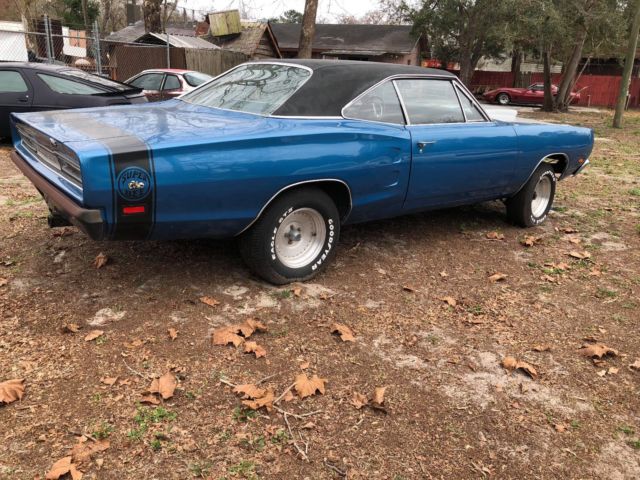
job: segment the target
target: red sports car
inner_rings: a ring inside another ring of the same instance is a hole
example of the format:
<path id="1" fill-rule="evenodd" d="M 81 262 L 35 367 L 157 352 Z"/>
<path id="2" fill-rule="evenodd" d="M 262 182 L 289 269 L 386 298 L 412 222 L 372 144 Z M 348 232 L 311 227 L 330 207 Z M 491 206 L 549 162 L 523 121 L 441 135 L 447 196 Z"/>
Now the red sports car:
<path id="1" fill-rule="evenodd" d="M 535 83 L 526 88 L 516 88 L 504 87 L 483 93 L 483 99 L 490 103 L 497 103 L 501 105 L 507 105 L 511 103 L 516 104 L 543 104 L 544 100 L 544 87 L 543 83 Z M 580 93 L 576 92 L 570 93 L 572 105 L 576 103 L 580 100 Z M 552 96 L 557 95 L 558 89 L 557 85 L 552 85 Z"/>
<path id="2" fill-rule="evenodd" d="M 167 100 L 188 92 L 194 89 L 198 86 L 212 79 L 212 76 L 200 72 L 178 69 L 152 69 L 145 70 L 127 80 L 126 83 L 142 89 L 144 94 L 149 101 Z"/>

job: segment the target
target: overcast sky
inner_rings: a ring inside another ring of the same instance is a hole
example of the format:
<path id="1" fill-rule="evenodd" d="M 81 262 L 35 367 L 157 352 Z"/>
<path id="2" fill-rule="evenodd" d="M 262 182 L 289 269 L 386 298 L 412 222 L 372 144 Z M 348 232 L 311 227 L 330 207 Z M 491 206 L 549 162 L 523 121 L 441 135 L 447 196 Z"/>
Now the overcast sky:
<path id="1" fill-rule="evenodd" d="M 178 6 L 196 10 L 196 15 L 219 10 L 239 8 L 240 3 L 244 3 L 244 8 L 250 19 L 257 19 L 278 17 L 285 11 L 293 9 L 303 13 L 305 1 L 301 0 L 178 0 Z M 319 0 L 318 15 L 318 20 L 332 21 L 338 16 L 345 14 L 358 17 L 378 7 L 378 0 Z"/>

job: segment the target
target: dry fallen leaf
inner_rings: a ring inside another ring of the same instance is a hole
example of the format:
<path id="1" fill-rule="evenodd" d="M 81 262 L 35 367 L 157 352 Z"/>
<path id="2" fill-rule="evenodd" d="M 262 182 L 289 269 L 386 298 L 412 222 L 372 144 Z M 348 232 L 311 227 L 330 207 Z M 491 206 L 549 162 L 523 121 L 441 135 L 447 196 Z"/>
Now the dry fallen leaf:
<path id="1" fill-rule="evenodd" d="M 355 342 L 355 337 L 352 330 L 347 326 L 343 324 L 337 323 L 333 323 L 331 326 L 331 333 L 336 333 L 339 335 L 343 342 Z"/>
<path id="2" fill-rule="evenodd" d="M 357 392 L 354 392 L 351 401 L 351 403 L 356 409 L 360 409 L 368 404 L 368 400 L 366 396 L 361 394 Z"/>
<path id="3" fill-rule="evenodd" d="M 94 454 L 104 451 L 110 447 L 110 442 L 107 440 L 98 440 L 89 442 L 86 441 L 76 444 L 71 451 L 72 463 L 79 467 L 90 460 Z"/>
<path id="4" fill-rule="evenodd" d="M 0 277 L 0 287 L 2 287 L 8 284 L 8 279 L 4 278 L 5 277 Z"/>
<path id="5" fill-rule="evenodd" d="M 403 285 L 402 289 L 405 291 L 410 292 L 415 292 L 416 290 L 416 289 L 412 287 L 407 285 Z"/>
<path id="6" fill-rule="evenodd" d="M 456 299 L 450 296 L 446 296 L 440 299 L 449 305 L 449 306 L 454 307 L 458 304 L 457 303 Z"/>
<path id="7" fill-rule="evenodd" d="M 214 307 L 220 304 L 221 303 L 217 300 L 211 297 L 207 296 L 204 296 L 199 298 L 200 302 L 201 302 L 212 307 Z"/>
<path id="8" fill-rule="evenodd" d="M 640 371 L 640 358 L 638 359 L 636 359 L 634 363 L 630 364 L 629 367 L 634 370 Z"/>
<path id="9" fill-rule="evenodd" d="M 144 395 L 139 401 L 140 403 L 145 404 L 159 405 L 160 404 L 160 400 L 155 396 L 151 394 L 147 394 L 149 395 Z"/>
<path id="10" fill-rule="evenodd" d="M 100 379 L 100 382 L 104 384 L 109 386 L 113 386 L 117 381 L 118 377 L 104 377 Z"/>
<path id="11" fill-rule="evenodd" d="M 526 235 L 520 242 L 523 246 L 530 247 L 532 247 L 537 244 L 541 242 L 543 237 L 539 236 Z"/>
<path id="12" fill-rule="evenodd" d="M 71 323 L 63 325 L 62 329 L 63 333 L 76 333 L 80 330 L 80 326 L 74 323 Z"/>
<path id="13" fill-rule="evenodd" d="M 502 361 L 502 366 L 509 371 L 520 370 L 529 375 L 533 379 L 537 378 L 538 374 L 535 368 L 529 364 L 523 361 L 520 361 L 513 357 L 507 355 Z"/>
<path id="14" fill-rule="evenodd" d="M 101 268 L 107 264 L 109 260 L 109 257 L 102 252 L 101 252 L 95 257 L 94 262 L 94 266 L 97 270 Z"/>
<path id="15" fill-rule="evenodd" d="M 266 350 L 255 342 L 253 341 L 246 341 L 244 345 L 244 352 L 247 353 L 254 353 L 256 358 L 260 358 L 266 356 Z"/>
<path id="16" fill-rule="evenodd" d="M 561 433 L 565 432 L 567 428 L 566 425 L 559 423 L 558 423 L 554 425 L 555 430 L 559 433 Z"/>
<path id="17" fill-rule="evenodd" d="M 492 240 L 504 240 L 504 234 L 500 233 L 496 231 L 491 231 L 486 234 L 486 238 Z"/>
<path id="18" fill-rule="evenodd" d="M 587 251 L 581 251 L 583 252 L 577 251 L 572 251 L 567 254 L 571 257 L 582 260 L 591 258 L 591 253 Z"/>
<path id="19" fill-rule="evenodd" d="M 267 327 L 263 323 L 258 320 L 251 319 L 247 319 L 243 324 L 237 326 L 238 330 L 236 333 L 241 333 L 245 338 L 249 338 L 255 331 L 266 331 Z"/>
<path id="20" fill-rule="evenodd" d="M 318 391 L 322 394 L 326 393 L 325 392 L 325 382 L 328 380 L 320 378 L 315 374 L 310 380 L 305 373 L 296 376 L 295 383 L 295 389 L 301 399 L 313 395 Z"/>
<path id="21" fill-rule="evenodd" d="M 266 408 L 267 412 L 272 410 L 274 398 L 274 391 L 270 389 L 266 391 L 265 395 L 254 400 L 243 400 L 242 404 L 253 410 L 257 410 L 262 407 Z"/>
<path id="22" fill-rule="evenodd" d="M 563 233 L 567 234 L 578 233 L 578 230 L 572 227 L 565 227 L 561 229 Z"/>
<path id="23" fill-rule="evenodd" d="M 175 376 L 172 372 L 168 372 L 158 378 L 153 380 L 148 390 L 149 393 L 156 393 L 160 395 L 165 400 L 173 397 L 174 392 L 177 385 L 177 381 Z"/>
<path id="24" fill-rule="evenodd" d="M 70 472 L 72 464 L 72 458 L 70 455 L 59 460 L 53 464 L 50 470 L 46 473 L 45 480 L 58 480 L 62 476 Z"/>
<path id="25" fill-rule="evenodd" d="M 282 401 L 288 402 L 292 401 L 296 398 L 290 390 L 287 390 L 282 398 Z"/>
<path id="26" fill-rule="evenodd" d="M 449 276 L 446 271 L 443 271 L 439 272 L 440 277 L 445 278 Z"/>
<path id="27" fill-rule="evenodd" d="M 372 403 L 382 406 L 384 402 L 384 398 L 385 392 L 387 387 L 376 387 L 374 391 L 372 398 Z"/>
<path id="28" fill-rule="evenodd" d="M 230 343 L 237 347 L 244 341 L 243 337 L 239 336 L 236 332 L 238 331 L 237 327 L 233 326 L 227 326 L 216 329 L 213 333 L 212 340 L 214 345 L 226 345 Z"/>
<path id="29" fill-rule="evenodd" d="M 292 290 L 294 296 L 299 297 L 301 296 L 302 292 L 302 288 L 300 287 L 294 287 Z"/>
<path id="30" fill-rule="evenodd" d="M 491 282 L 495 282 L 504 281 L 507 277 L 507 275 L 503 273 L 499 273 L 499 272 L 488 277 L 488 278 Z"/>
<path id="31" fill-rule="evenodd" d="M 266 393 L 266 390 L 260 388 L 253 384 L 244 384 L 242 385 L 238 385 L 233 388 L 234 393 L 239 393 L 244 395 L 244 398 L 253 399 L 264 397 Z"/>
<path id="32" fill-rule="evenodd" d="M 310 364 L 309 360 L 304 362 L 300 363 L 299 368 L 303 370 L 309 368 Z"/>
<path id="33" fill-rule="evenodd" d="M 85 336 L 84 340 L 88 342 L 96 339 L 104 334 L 104 331 L 100 330 L 92 330 Z"/>
<path id="34" fill-rule="evenodd" d="M 535 345 L 532 349 L 533 351 L 540 352 L 544 352 L 549 351 L 551 350 L 551 346 L 546 344 L 541 345 L 539 344 L 540 345 Z"/>
<path id="35" fill-rule="evenodd" d="M 618 373 L 619 372 L 619 368 L 615 367 L 610 367 L 607 371 L 608 374 L 610 375 L 614 375 Z"/>
<path id="36" fill-rule="evenodd" d="M 617 350 L 611 348 L 601 343 L 594 343 L 590 344 L 584 344 L 578 351 L 583 355 L 592 358 L 601 358 L 608 355 L 616 356 L 618 354 Z"/>
<path id="37" fill-rule="evenodd" d="M 175 340 L 176 339 L 178 335 L 178 331 L 174 328 L 169 328 L 167 331 L 168 334 L 171 340 Z"/>
<path id="38" fill-rule="evenodd" d="M 17 400 L 21 400 L 24 394 L 25 387 L 24 384 L 24 379 L 11 379 L 11 380 L 0 382 L 0 404 L 8 404 L 16 401 Z"/>

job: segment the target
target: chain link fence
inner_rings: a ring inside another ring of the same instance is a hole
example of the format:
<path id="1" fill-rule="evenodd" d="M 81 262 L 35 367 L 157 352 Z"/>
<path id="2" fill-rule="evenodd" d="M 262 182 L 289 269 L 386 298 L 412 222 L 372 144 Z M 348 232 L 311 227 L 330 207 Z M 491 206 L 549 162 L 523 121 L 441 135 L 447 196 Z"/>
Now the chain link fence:
<path id="1" fill-rule="evenodd" d="M 20 28 L 7 28 L 8 22 L 0 22 L 0 62 L 35 62 L 69 66 L 119 81 L 125 81 L 143 70 L 162 68 L 190 69 L 213 75 L 217 75 L 247 60 L 247 56 L 239 52 L 221 50 L 212 44 L 210 48 L 185 48 L 172 46 L 168 34 L 166 42 L 159 40 L 162 35 L 156 35 L 157 43 L 148 43 L 113 41 L 101 36 L 96 22 L 90 30 L 77 30 L 64 26 L 44 16 L 41 20 L 35 21 L 30 32 Z"/>

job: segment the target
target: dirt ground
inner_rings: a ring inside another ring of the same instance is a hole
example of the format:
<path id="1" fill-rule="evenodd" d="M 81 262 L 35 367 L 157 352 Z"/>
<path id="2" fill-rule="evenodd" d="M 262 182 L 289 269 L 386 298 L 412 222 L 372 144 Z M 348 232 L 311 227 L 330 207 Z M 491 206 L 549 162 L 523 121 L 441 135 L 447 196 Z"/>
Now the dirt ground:
<path id="1" fill-rule="evenodd" d="M 435 212 L 344 228 L 336 262 L 315 282 L 275 289 L 251 276 L 241 262 L 234 242 L 97 243 L 72 228 L 50 230 L 46 225 L 46 208 L 36 191 L 9 161 L 9 147 L 0 149 L 0 381 L 24 377 L 26 388 L 23 399 L 0 407 L 0 479 L 39 479 L 81 439 L 110 446 L 82 464 L 85 479 L 323 479 L 524 478 L 640 479 L 640 371 L 630 366 L 640 358 L 640 113 L 628 113 L 625 130 L 610 130 L 610 112 L 530 117 L 595 127 L 597 138 L 591 165 L 583 175 L 560 182 L 554 210 L 545 225 L 526 231 L 507 224 L 500 202 Z M 247 410 L 228 384 L 260 383 L 280 395 L 303 369 L 327 380 L 325 393 L 278 404 L 281 411 Z M 267 350 L 260 359 L 233 347 L 212 345 L 211 336 L 215 328 L 257 318 L 269 328 L 250 337 Z M 173 396 L 156 406 L 138 404 L 153 379 L 169 370 L 180 380 Z M 383 408 L 354 407 L 354 392 L 371 397 L 376 387 L 386 387 Z M 599 360 L 585 357 L 578 349 L 597 341 L 617 351 Z M 536 377 L 501 367 L 508 355 L 536 369 Z M 336 321 L 354 330 L 356 342 L 343 342 L 329 327 Z M 97 270 L 93 261 L 102 251 L 109 262 Z M 99 338 L 86 342 L 86 334 L 96 329 L 104 331 Z M 210 307 L 198 299 L 207 296 L 220 302 Z M 495 283 L 488 278 L 498 272 L 507 277 Z M 528 235 L 534 246 L 522 245 Z M 167 330 L 178 331 L 172 341 Z"/>

